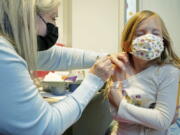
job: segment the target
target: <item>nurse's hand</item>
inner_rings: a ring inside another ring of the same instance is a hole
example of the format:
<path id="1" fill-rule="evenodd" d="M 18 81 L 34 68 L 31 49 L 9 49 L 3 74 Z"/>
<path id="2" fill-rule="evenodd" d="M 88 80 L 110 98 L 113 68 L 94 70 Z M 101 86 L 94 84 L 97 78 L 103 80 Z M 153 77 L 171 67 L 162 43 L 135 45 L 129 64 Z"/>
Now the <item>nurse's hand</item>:
<path id="1" fill-rule="evenodd" d="M 97 61 L 92 67 L 89 72 L 94 74 L 100 78 L 104 81 L 105 81 L 111 77 L 111 76 L 114 72 L 114 66 L 111 61 L 109 57 L 110 56 L 105 56 L 107 57 L 104 57 L 98 60 Z"/>

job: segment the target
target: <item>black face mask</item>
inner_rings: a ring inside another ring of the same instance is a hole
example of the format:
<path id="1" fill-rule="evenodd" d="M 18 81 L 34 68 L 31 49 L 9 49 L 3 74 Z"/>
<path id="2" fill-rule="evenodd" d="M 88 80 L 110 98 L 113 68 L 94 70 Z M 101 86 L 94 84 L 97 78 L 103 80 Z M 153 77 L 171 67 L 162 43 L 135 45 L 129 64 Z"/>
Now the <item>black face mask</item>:
<path id="1" fill-rule="evenodd" d="M 38 47 L 38 51 L 42 51 L 47 50 L 53 46 L 54 46 L 58 38 L 58 27 L 53 24 L 49 23 L 46 23 L 44 19 L 40 16 L 40 17 L 46 25 L 47 27 L 47 32 L 45 36 L 42 36 L 38 35 L 37 38 Z"/>

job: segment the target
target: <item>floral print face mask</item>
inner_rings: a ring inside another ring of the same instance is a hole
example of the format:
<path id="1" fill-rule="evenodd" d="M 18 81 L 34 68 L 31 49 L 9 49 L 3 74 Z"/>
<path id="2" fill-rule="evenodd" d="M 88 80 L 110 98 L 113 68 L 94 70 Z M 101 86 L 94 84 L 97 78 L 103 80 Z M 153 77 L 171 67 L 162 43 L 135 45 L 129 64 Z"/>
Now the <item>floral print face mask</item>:
<path id="1" fill-rule="evenodd" d="M 148 34 L 135 38 L 132 42 L 132 49 L 131 47 L 132 51 L 131 54 L 141 59 L 146 60 L 152 60 L 156 58 L 160 57 L 161 54 L 164 49 L 163 39 L 161 37 L 153 35 L 154 34 Z"/>

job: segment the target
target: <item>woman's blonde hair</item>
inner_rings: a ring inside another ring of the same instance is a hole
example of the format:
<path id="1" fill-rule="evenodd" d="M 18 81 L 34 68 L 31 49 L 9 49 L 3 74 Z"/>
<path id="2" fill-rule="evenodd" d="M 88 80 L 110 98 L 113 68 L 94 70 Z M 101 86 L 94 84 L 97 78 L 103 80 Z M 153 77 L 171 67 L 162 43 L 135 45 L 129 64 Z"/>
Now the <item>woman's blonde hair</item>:
<path id="1" fill-rule="evenodd" d="M 14 47 L 19 55 L 24 59 L 25 59 L 28 65 L 30 71 L 31 70 L 36 68 L 37 52 L 37 37 L 36 24 L 36 20 L 37 12 L 41 12 L 42 14 L 48 12 L 52 10 L 58 6 L 60 2 L 60 0 L 1 0 L 0 3 L 0 35 L 2 36 L 11 42 Z"/>
<path id="2" fill-rule="evenodd" d="M 150 17 L 155 16 L 158 18 L 161 24 L 162 36 L 163 36 L 164 48 L 165 48 L 161 55 L 161 57 L 155 60 L 157 61 L 154 61 L 158 64 L 163 64 L 167 63 L 172 64 L 179 68 L 180 68 L 180 60 L 173 50 L 172 47 L 172 42 L 170 36 L 164 23 L 160 16 L 154 12 L 148 10 L 144 10 L 144 11 L 139 12 L 134 15 L 128 22 L 125 26 L 124 31 L 122 33 L 121 43 L 122 51 L 127 52 L 127 53 L 131 51 L 131 44 L 133 39 L 135 35 L 136 30 L 141 22 Z"/>
<path id="3" fill-rule="evenodd" d="M 37 0 L 36 4 L 37 6 L 36 7 L 38 15 L 39 14 L 45 14 L 51 11 L 56 8 L 60 5 L 60 0 Z"/>

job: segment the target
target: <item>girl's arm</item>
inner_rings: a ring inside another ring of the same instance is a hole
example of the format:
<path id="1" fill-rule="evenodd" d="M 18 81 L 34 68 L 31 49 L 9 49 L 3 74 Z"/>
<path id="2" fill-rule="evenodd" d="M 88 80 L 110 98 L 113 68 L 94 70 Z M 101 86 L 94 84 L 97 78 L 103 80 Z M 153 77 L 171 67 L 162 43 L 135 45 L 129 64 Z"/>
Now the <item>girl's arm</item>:
<path id="1" fill-rule="evenodd" d="M 162 78 L 159 79 L 160 83 L 160 86 L 158 90 L 157 95 L 156 105 L 154 109 L 146 108 L 139 107 L 134 105 L 127 102 L 125 98 L 124 97 L 120 103 L 119 102 L 119 107 L 117 113 L 117 117 L 119 117 L 121 119 L 126 120 L 132 123 L 140 124 L 147 127 L 159 130 L 166 129 L 169 127 L 172 121 L 175 114 L 176 106 L 176 100 L 178 88 L 179 74 L 179 70 L 175 69 L 176 68 L 171 68 L 171 69 L 165 72 L 163 72 Z"/>

